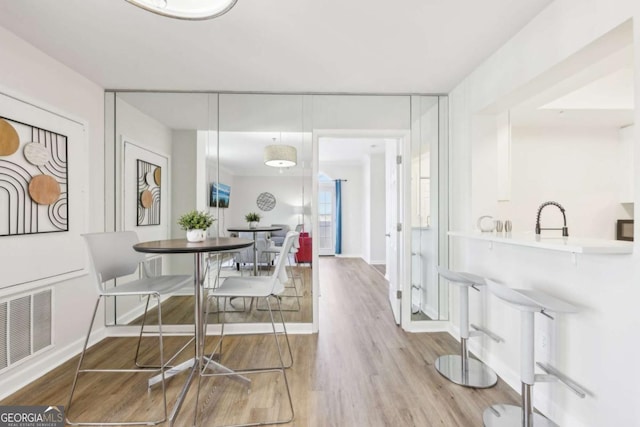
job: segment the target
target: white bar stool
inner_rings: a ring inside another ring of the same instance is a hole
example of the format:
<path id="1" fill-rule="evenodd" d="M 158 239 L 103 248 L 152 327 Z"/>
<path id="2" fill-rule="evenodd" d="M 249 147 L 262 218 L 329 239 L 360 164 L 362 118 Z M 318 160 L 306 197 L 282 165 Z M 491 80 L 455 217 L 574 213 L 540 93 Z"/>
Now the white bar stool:
<path id="1" fill-rule="evenodd" d="M 455 383 L 466 387 L 477 388 L 488 388 L 493 386 L 498 382 L 496 373 L 479 360 L 468 357 L 467 339 L 474 336 L 485 335 L 499 343 L 502 339 L 484 328 L 469 324 L 469 288 L 479 291 L 478 287 L 486 285 L 485 279 L 479 276 L 468 273 L 454 272 L 442 267 L 437 266 L 438 273 L 452 284 L 458 285 L 460 290 L 459 310 L 460 314 L 460 354 L 440 356 L 435 363 L 436 370 L 446 378 Z M 470 326 L 476 331 L 469 331 Z"/>
<path id="2" fill-rule="evenodd" d="M 533 372 L 535 367 L 534 354 L 534 313 L 538 312 L 553 319 L 546 311 L 558 313 L 574 313 L 578 311 L 576 307 L 559 299 L 539 291 L 509 288 L 491 280 L 487 280 L 488 289 L 497 297 L 509 303 L 521 311 L 521 355 L 520 366 L 522 389 L 522 406 L 500 404 L 489 407 L 483 412 L 483 423 L 485 427 L 521 426 L 525 427 L 558 426 L 552 421 L 540 414 L 533 412 L 533 385 L 535 381 L 553 381 L 557 380 L 565 384 L 575 393 L 584 399 L 586 392 L 577 384 L 550 366 L 538 363 L 539 367 L 546 371 L 548 375 L 537 375 Z"/>

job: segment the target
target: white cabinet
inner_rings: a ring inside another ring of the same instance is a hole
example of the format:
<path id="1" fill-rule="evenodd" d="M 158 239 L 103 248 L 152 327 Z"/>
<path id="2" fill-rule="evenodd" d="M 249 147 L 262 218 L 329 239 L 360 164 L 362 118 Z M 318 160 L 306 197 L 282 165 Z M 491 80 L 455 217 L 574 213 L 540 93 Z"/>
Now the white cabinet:
<path id="1" fill-rule="evenodd" d="M 634 124 L 620 129 L 619 136 L 618 152 L 619 156 L 619 166 L 618 170 L 619 176 L 620 189 L 619 198 L 620 203 L 634 203 Z"/>

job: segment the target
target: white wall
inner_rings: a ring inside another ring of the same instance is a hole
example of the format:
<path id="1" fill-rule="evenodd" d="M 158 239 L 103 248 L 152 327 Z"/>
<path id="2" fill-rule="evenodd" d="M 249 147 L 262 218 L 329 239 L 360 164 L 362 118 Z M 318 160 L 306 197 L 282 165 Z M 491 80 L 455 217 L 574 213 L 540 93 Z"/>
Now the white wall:
<path id="1" fill-rule="evenodd" d="M 104 125 L 104 98 L 103 89 L 2 28 L 0 29 L 0 88 L 26 97 L 39 105 L 67 113 L 88 123 L 87 156 L 85 160 L 90 166 L 90 173 L 82 178 L 87 182 L 89 213 L 87 231 L 102 231 L 104 227 Z M 84 276 L 54 284 L 53 331 L 54 347 L 25 362 L 0 373 L 0 399 L 8 395 L 66 360 L 80 350 L 95 300 L 96 293 L 88 277 Z M 33 259 L 17 259 L 11 261 L 23 264 L 25 268 L 33 268 Z M 104 334 L 104 329 L 97 326 L 96 339 Z M 22 286 L 16 286 L 11 292 L 21 293 Z"/>
<path id="2" fill-rule="evenodd" d="M 578 255 L 575 265 L 569 256 L 550 251 L 499 245 L 493 246 L 461 239 L 452 239 L 451 267 L 497 278 L 512 287 L 538 289 L 576 304 L 582 311 L 576 315 L 558 315 L 555 322 L 545 318 L 536 319 L 536 331 L 547 334 L 548 345 L 536 344 L 537 360 L 548 361 L 594 393 L 582 401 L 558 383 L 535 385 L 534 400 L 536 407 L 562 426 L 590 426 L 637 425 L 640 409 L 637 404 L 639 374 L 625 355 L 637 354 L 636 338 L 640 323 L 637 306 L 640 294 L 639 248 L 636 242 L 633 255 Z M 640 2 L 625 0 L 564 0 L 553 2 L 513 38 L 455 88 L 450 95 L 451 229 L 470 230 L 477 214 L 498 210 L 496 198 L 481 199 L 482 190 L 472 182 L 477 168 L 484 166 L 496 152 L 476 143 L 484 138 L 487 129 L 479 114 L 490 106 L 498 111 L 508 108 L 515 99 L 545 77 L 544 74 L 568 58 L 577 61 L 580 57 L 576 52 L 630 18 L 640 19 Z M 472 349 L 519 392 L 519 312 L 485 293 L 471 295 L 471 321 L 487 327 L 505 338 L 506 343 L 494 344 L 484 340 L 474 340 Z M 635 105 L 640 105 L 640 55 L 635 55 Z M 457 291 L 451 293 L 452 323 L 457 324 Z M 636 53 L 640 44 L 640 26 L 634 25 L 633 36 Z M 636 155 L 635 182 L 640 178 L 640 166 Z M 640 110 L 636 108 L 635 121 L 640 123 Z M 635 150 L 639 149 L 636 137 Z M 640 195 L 636 188 L 635 199 Z"/>
<path id="3" fill-rule="evenodd" d="M 245 215 L 250 212 L 255 212 L 260 214 L 262 218 L 259 224 L 263 226 L 274 224 L 288 224 L 293 231 L 302 217 L 294 212 L 294 207 L 300 206 L 302 202 L 302 194 L 303 178 L 299 176 L 284 176 L 257 177 L 253 176 L 233 176 L 229 206 L 229 208 L 225 209 L 224 216 L 225 229 L 234 226 L 246 226 Z M 257 196 L 263 192 L 269 192 L 276 198 L 276 205 L 272 211 L 262 211 L 257 206 Z M 310 231 L 310 220 L 307 216 L 305 230 Z"/>
<path id="4" fill-rule="evenodd" d="M 369 187 L 365 192 L 368 196 L 367 208 L 364 212 L 364 216 L 367 220 L 368 226 L 366 230 L 365 237 L 369 240 L 364 245 L 365 251 L 368 255 L 368 259 L 364 259 L 371 264 L 386 264 L 386 210 L 384 209 L 385 203 L 385 186 L 386 176 L 385 159 L 384 154 L 374 154 L 368 156 L 365 163 L 368 165 L 368 176 L 365 176 L 365 185 Z"/>

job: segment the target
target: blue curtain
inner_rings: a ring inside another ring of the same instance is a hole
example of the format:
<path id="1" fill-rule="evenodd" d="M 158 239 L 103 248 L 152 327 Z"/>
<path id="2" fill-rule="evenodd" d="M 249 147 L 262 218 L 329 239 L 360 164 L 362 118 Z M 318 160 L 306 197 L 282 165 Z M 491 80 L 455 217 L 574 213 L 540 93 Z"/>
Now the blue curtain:
<path id="1" fill-rule="evenodd" d="M 335 254 L 341 254 L 342 252 L 341 248 L 342 232 L 342 220 L 341 197 L 341 180 L 336 180 L 335 183 L 336 205 L 336 211 L 335 215 L 336 219 L 336 226 L 335 230 L 336 234 L 335 245 Z"/>

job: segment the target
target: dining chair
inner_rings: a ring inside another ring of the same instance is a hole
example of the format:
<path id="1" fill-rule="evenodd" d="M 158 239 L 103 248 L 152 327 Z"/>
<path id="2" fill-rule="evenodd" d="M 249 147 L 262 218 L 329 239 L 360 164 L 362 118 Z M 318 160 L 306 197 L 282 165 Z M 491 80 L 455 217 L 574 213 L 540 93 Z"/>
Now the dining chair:
<path id="1" fill-rule="evenodd" d="M 299 311 L 301 307 L 300 302 L 300 296 L 298 288 L 296 284 L 296 278 L 299 279 L 301 290 L 304 286 L 304 280 L 303 276 L 298 269 L 294 269 L 291 259 L 291 256 L 295 257 L 299 250 L 300 246 L 299 239 L 295 239 L 289 252 L 286 256 L 286 263 L 288 267 L 289 277 L 292 279 L 285 284 L 285 289 L 293 289 L 294 295 L 280 295 L 279 298 L 295 298 L 296 302 L 294 308 L 286 309 L 282 309 L 282 311 Z M 267 260 L 266 264 L 269 265 L 271 259 L 280 256 L 281 247 L 272 245 L 262 251 L 263 255 Z M 262 311 L 267 310 L 259 308 Z M 291 282 L 291 286 L 287 284 Z"/>
<path id="2" fill-rule="evenodd" d="M 208 372 L 208 362 L 204 367 L 201 376 L 235 376 L 253 373 L 281 372 L 286 391 L 292 416 L 284 420 L 254 422 L 246 424 L 234 424 L 238 426 L 287 423 L 293 420 L 294 412 L 292 398 L 285 370 L 293 365 L 293 356 L 280 303 L 278 296 L 283 292 L 288 278 L 285 268 L 287 256 L 299 234 L 290 230 L 286 236 L 281 249 L 280 255 L 276 261 L 273 273 L 269 276 L 235 276 L 226 278 L 218 287 L 210 290 L 208 298 L 218 300 L 222 298 L 225 306 L 228 299 L 236 297 L 265 298 L 279 359 L 279 366 L 271 367 L 246 368 L 220 372 Z M 225 312 L 224 308 L 221 312 L 221 332 L 220 337 L 211 354 L 207 360 L 214 360 L 216 353 L 222 354 L 222 343 L 225 332 Z M 278 333 L 275 323 L 273 311 L 270 300 L 272 298 L 276 300 L 283 331 Z M 284 334 L 289 356 L 289 363 L 285 364 L 282 350 L 278 336 Z"/>
<path id="3" fill-rule="evenodd" d="M 189 343 L 184 346 L 168 359 L 165 359 L 162 326 L 161 298 L 179 291 L 190 284 L 193 288 L 193 278 L 187 275 L 171 275 L 151 276 L 145 265 L 145 254 L 134 251 L 133 247 L 138 241 L 137 233 L 130 231 L 83 234 L 91 260 L 92 280 L 96 286 L 98 295 L 72 385 L 66 409 L 68 425 L 154 425 L 167 421 L 167 407 L 165 371 L 176 357 Z M 159 419 L 149 420 L 123 421 L 107 420 L 75 421 L 70 419 L 72 405 L 80 374 L 86 374 L 91 372 L 130 375 L 134 373 L 159 373 L 161 380 L 163 408 L 163 416 Z M 101 299 L 108 296 L 136 296 L 147 297 L 147 301 L 144 318 L 134 360 L 136 367 L 120 369 L 106 368 L 83 368 L 89 340 Z M 158 332 L 153 334 L 158 336 L 159 364 L 150 366 L 141 365 L 138 361 L 141 340 L 146 319 L 146 312 L 151 296 L 157 300 Z M 108 282 L 131 275 L 137 271 L 143 265 L 140 278 L 122 283 L 118 281 L 117 286 L 108 286 Z"/>

